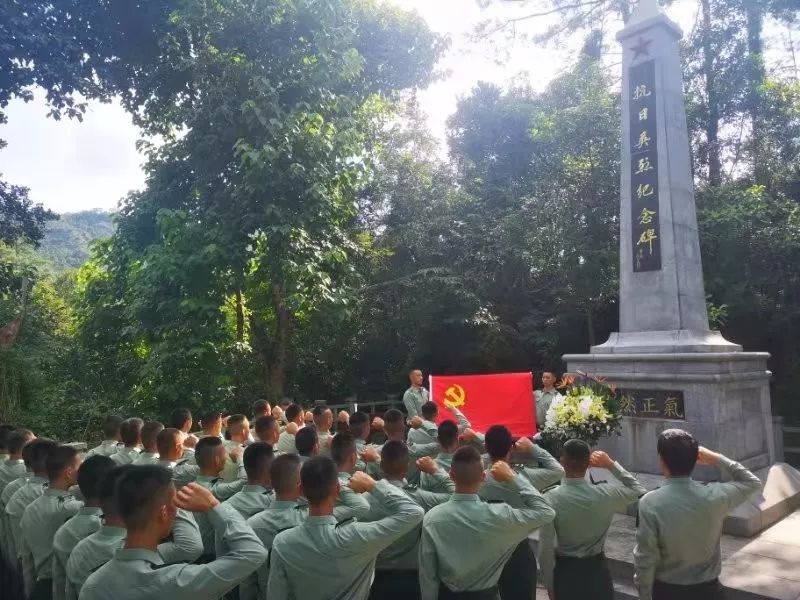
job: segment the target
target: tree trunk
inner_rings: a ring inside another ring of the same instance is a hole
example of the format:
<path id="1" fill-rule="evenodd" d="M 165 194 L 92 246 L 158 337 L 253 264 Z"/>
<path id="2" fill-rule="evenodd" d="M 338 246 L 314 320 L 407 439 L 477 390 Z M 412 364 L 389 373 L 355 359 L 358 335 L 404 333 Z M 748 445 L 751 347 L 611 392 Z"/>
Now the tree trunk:
<path id="1" fill-rule="evenodd" d="M 712 45 L 712 33 L 711 0 L 701 0 L 703 25 L 702 42 L 704 58 L 705 84 L 708 107 L 707 113 L 706 134 L 708 149 L 709 183 L 716 186 L 721 185 L 721 164 L 719 138 L 719 127 L 720 119 L 714 60 L 714 53 Z"/>
<path id="2" fill-rule="evenodd" d="M 768 181 L 768 169 L 764 160 L 764 129 L 762 117 L 762 102 L 760 89 L 766 78 L 766 72 L 764 64 L 762 35 L 763 29 L 763 11 L 759 4 L 760 0 L 748 0 L 745 4 L 749 67 L 749 108 L 752 132 L 751 137 L 751 150 L 755 183 L 766 185 Z"/>
<path id="3" fill-rule="evenodd" d="M 587 326 L 589 344 L 590 348 L 596 344 L 595 332 L 594 329 L 592 309 L 590 305 L 586 310 Z"/>
<path id="4" fill-rule="evenodd" d="M 236 338 L 237 342 L 242 343 L 244 340 L 244 314 L 242 294 L 240 290 L 237 290 L 236 295 Z"/>
<path id="5" fill-rule="evenodd" d="M 285 375 L 291 331 L 291 316 L 285 301 L 285 291 L 282 284 L 274 284 L 273 289 L 273 306 L 276 316 L 275 333 L 272 343 L 272 350 L 268 368 L 268 383 L 267 394 L 270 401 L 275 402 L 283 398 L 285 391 Z"/>

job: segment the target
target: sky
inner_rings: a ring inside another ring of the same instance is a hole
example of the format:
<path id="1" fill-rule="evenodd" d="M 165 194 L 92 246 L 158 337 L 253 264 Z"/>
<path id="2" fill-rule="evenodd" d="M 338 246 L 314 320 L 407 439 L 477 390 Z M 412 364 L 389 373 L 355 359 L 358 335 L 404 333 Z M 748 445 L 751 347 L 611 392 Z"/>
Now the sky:
<path id="1" fill-rule="evenodd" d="M 140 134 L 128 115 L 118 103 L 104 104 L 90 102 L 83 123 L 66 119 L 58 121 L 46 117 L 47 110 L 39 93 L 33 102 L 12 101 L 7 110 L 8 124 L 0 128 L 0 137 L 8 142 L 8 147 L 0 152 L 0 172 L 8 182 L 29 187 L 32 200 L 60 213 L 73 212 L 96 208 L 112 211 L 127 192 L 143 187 L 142 157 L 136 150 L 135 144 Z M 525 13 L 521 2 L 504 2 L 482 10 L 475 0 L 390 0 L 403 7 L 416 10 L 425 18 L 432 30 L 448 35 L 451 40 L 450 50 L 438 65 L 449 75 L 419 93 L 420 105 L 427 114 L 429 126 L 439 139 L 444 140 L 446 118 L 455 111 L 458 98 L 465 96 L 478 81 L 490 81 L 506 86 L 512 79 L 527 79 L 536 90 L 541 89 L 564 68 L 568 66 L 575 53 L 575 48 L 542 47 L 527 41 L 514 40 L 501 57 L 488 42 L 476 43 L 468 38 L 478 23 L 494 16 L 514 17 Z M 667 12 L 686 29 L 691 26 L 696 3 L 692 0 L 678 0 Z M 541 32 L 548 24 L 547 19 L 536 19 L 520 25 L 519 32 Z"/>

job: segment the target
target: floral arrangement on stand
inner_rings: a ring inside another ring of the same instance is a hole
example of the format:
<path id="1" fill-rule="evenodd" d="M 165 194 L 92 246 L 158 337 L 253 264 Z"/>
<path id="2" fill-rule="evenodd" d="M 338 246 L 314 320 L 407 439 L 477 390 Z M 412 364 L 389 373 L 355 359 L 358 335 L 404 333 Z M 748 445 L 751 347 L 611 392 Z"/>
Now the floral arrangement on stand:
<path id="1" fill-rule="evenodd" d="M 561 395 L 553 400 L 546 414 L 545 424 L 541 434 L 542 440 L 555 456 L 559 455 L 563 444 L 570 439 L 581 439 L 594 448 L 601 438 L 621 435 L 621 414 L 616 386 L 607 382 L 604 378 L 592 376 L 580 372 L 576 375 L 566 375 L 554 386 L 561 391 Z"/>

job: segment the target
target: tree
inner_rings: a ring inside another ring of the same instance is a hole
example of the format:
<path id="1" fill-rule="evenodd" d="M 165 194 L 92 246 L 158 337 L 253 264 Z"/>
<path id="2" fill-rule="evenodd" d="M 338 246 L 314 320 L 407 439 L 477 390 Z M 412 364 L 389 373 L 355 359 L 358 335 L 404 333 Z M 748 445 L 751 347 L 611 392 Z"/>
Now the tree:
<path id="1" fill-rule="evenodd" d="M 20 242 L 26 242 L 38 247 L 45 234 L 45 227 L 47 222 L 59 218 L 52 211 L 44 209 L 41 205 L 33 203 L 28 196 L 28 188 L 12 185 L 0 180 L 0 240 L 9 246 Z"/>

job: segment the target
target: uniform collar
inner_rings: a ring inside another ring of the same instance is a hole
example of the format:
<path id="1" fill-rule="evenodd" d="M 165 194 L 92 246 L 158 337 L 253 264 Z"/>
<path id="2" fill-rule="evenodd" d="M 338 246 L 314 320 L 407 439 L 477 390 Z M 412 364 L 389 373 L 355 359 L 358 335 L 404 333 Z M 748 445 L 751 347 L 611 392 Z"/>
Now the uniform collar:
<path id="1" fill-rule="evenodd" d="M 101 446 L 115 446 L 119 444 L 120 443 L 115 440 L 104 440 L 101 442 Z"/>
<path id="2" fill-rule="evenodd" d="M 589 485 L 585 477 L 579 478 L 575 478 L 565 477 L 562 481 L 563 484 L 568 485 L 574 486 Z"/>
<path id="3" fill-rule="evenodd" d="M 7 465 L 15 465 L 24 464 L 24 460 L 22 459 L 12 459 L 8 458 L 6 462 Z"/>
<path id="4" fill-rule="evenodd" d="M 102 516 L 102 510 L 100 507 L 96 507 L 84 506 L 79 510 L 78 514 L 86 516 L 98 516 L 98 517 Z"/>
<path id="5" fill-rule="evenodd" d="M 218 476 L 202 475 L 198 475 L 196 479 L 197 483 L 211 483 L 219 480 L 221 478 L 217 475 Z"/>
<path id="6" fill-rule="evenodd" d="M 451 501 L 460 502 L 481 502 L 480 497 L 476 494 L 472 494 L 454 493 L 451 497 Z"/>
<path id="7" fill-rule="evenodd" d="M 662 485 L 688 485 L 693 480 L 689 477 L 670 477 L 664 479 Z"/>
<path id="8" fill-rule="evenodd" d="M 68 491 L 57 489 L 50 487 L 48 487 L 44 490 L 43 495 L 48 496 L 61 497 L 72 496 L 72 494 Z"/>
<path id="9" fill-rule="evenodd" d="M 122 548 L 117 550 L 115 555 L 115 559 L 121 561 L 133 561 L 142 560 L 158 566 L 164 564 L 160 555 L 156 552 L 150 550 L 137 548 L 131 549 Z"/>
<path id="10" fill-rule="evenodd" d="M 343 471 L 339 471 L 338 474 L 338 479 L 342 482 L 349 482 L 352 477 L 353 476 L 349 473 Z"/>
<path id="11" fill-rule="evenodd" d="M 122 453 L 132 454 L 134 453 L 138 454 L 140 452 L 138 448 L 136 447 L 130 447 L 124 446 L 120 448 L 119 452 Z"/>
<path id="12" fill-rule="evenodd" d="M 103 525 L 97 533 L 100 537 L 114 538 L 122 538 L 126 537 L 126 529 L 123 527 L 111 526 Z"/>
<path id="13" fill-rule="evenodd" d="M 156 452 L 149 452 L 141 451 L 140 456 L 144 457 L 148 457 L 158 459 L 160 455 Z"/>
<path id="14" fill-rule="evenodd" d="M 177 464 L 175 461 L 159 460 L 159 465 L 169 469 L 173 469 L 176 465 Z"/>
<path id="15" fill-rule="evenodd" d="M 44 485 L 49 483 L 47 479 L 43 477 L 32 474 L 31 473 L 27 481 L 28 481 L 29 484 L 37 484 Z"/>
<path id="16" fill-rule="evenodd" d="M 283 509 L 289 509 L 298 506 L 298 501 L 290 500 L 275 500 L 266 510 Z"/>
<path id="17" fill-rule="evenodd" d="M 387 482 L 391 485 L 395 487 L 402 488 L 407 485 L 408 485 L 408 483 L 406 479 L 398 480 L 394 479 L 387 479 Z"/>
<path id="18" fill-rule="evenodd" d="M 260 494 L 269 494 L 273 490 L 260 485 L 255 485 L 247 484 L 242 487 L 241 491 L 244 492 Z"/>
<path id="19" fill-rule="evenodd" d="M 321 516 L 310 516 L 307 518 L 306 525 L 313 527 L 323 527 L 331 525 L 336 525 L 338 520 L 332 515 L 325 515 Z"/>

